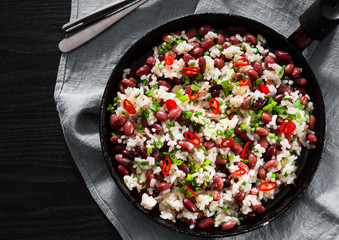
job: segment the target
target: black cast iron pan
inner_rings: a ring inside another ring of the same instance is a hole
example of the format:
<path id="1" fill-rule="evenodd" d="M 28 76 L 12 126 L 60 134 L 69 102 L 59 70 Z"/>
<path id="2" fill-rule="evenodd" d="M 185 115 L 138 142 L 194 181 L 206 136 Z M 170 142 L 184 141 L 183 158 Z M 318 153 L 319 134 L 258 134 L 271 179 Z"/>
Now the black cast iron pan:
<path id="1" fill-rule="evenodd" d="M 131 204 L 148 217 L 159 224 L 181 233 L 203 237 L 224 237 L 244 233 L 258 228 L 267 224 L 278 216 L 294 203 L 310 182 L 317 168 L 321 155 L 324 143 L 325 125 L 325 116 L 323 99 L 318 82 L 306 60 L 301 53 L 314 39 L 321 40 L 338 24 L 339 18 L 338 10 L 336 0 L 332 1 L 318 1 L 311 6 L 300 18 L 301 26 L 287 39 L 272 29 L 258 22 L 244 17 L 227 14 L 207 14 L 191 15 L 176 19 L 158 27 L 148 33 L 133 45 L 124 55 L 116 66 L 107 84 L 103 97 L 101 109 L 100 132 L 101 145 L 106 163 L 116 183 Z M 298 160 L 297 178 L 295 182 L 295 186 L 290 185 L 286 187 L 282 187 L 274 199 L 264 204 L 266 212 L 252 220 L 227 231 L 223 231 L 219 228 L 198 229 L 200 228 L 189 229 L 187 224 L 178 221 L 175 223 L 163 219 L 159 217 L 159 212 L 156 208 L 151 211 L 144 209 L 140 204 L 140 197 L 137 192 L 128 190 L 117 170 L 117 165 L 114 159 L 114 155 L 112 151 L 112 146 L 109 140 L 111 136 L 109 124 L 109 114 L 106 110 L 107 106 L 112 102 L 118 90 L 117 84 L 122 80 L 123 69 L 129 67 L 132 62 L 136 60 L 144 61 L 145 59 L 136 59 L 136 56 L 146 56 L 145 52 L 149 50 L 154 46 L 158 44 L 162 34 L 193 27 L 199 27 L 205 24 L 209 24 L 213 29 L 222 30 L 231 25 L 241 26 L 245 26 L 249 32 L 264 35 L 270 48 L 283 50 L 291 54 L 295 65 L 303 68 L 303 76 L 309 81 L 306 89 L 314 104 L 314 115 L 316 116 L 317 122 L 315 130 L 318 141 L 315 149 L 309 151 L 303 150 L 301 155 Z"/>

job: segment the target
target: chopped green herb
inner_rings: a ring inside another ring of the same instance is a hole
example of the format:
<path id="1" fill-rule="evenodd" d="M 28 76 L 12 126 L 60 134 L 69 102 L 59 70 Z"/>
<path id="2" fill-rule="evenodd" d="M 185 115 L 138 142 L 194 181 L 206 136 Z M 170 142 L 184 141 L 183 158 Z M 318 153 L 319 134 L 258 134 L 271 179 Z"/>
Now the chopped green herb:
<path id="1" fill-rule="evenodd" d="M 284 114 L 285 110 L 279 107 L 280 106 L 275 106 L 273 109 L 273 111 L 279 113 L 280 114 Z"/>
<path id="2" fill-rule="evenodd" d="M 159 146 L 163 146 L 165 144 L 160 140 L 159 139 L 158 144 Z"/>
<path id="3" fill-rule="evenodd" d="M 212 197 L 213 199 L 214 195 L 212 193 L 208 195 L 210 196 L 208 197 Z"/>
<path id="4" fill-rule="evenodd" d="M 277 75 L 280 76 L 284 71 L 286 67 L 286 65 L 283 65 L 281 68 L 281 69 Z"/>
<path id="5" fill-rule="evenodd" d="M 190 111 L 183 111 L 182 113 L 185 118 L 186 119 L 190 119 L 192 117 L 193 113 Z"/>
<path id="6" fill-rule="evenodd" d="M 247 125 L 245 124 L 241 124 L 240 127 L 242 130 L 246 130 L 247 129 Z"/>
<path id="7" fill-rule="evenodd" d="M 169 121 L 167 125 L 169 128 L 174 126 L 174 123 L 171 121 Z"/>
<path id="8" fill-rule="evenodd" d="M 217 44 L 216 43 L 215 47 L 220 50 L 224 49 L 223 48 L 221 45 Z"/>
<path id="9" fill-rule="evenodd" d="M 179 190 L 179 192 L 184 193 L 186 190 L 187 189 L 186 186 L 182 186 Z"/>
<path id="10" fill-rule="evenodd" d="M 138 180 L 138 182 L 139 182 L 141 178 L 140 179 L 141 174 L 136 174 L 136 176 Z"/>
<path id="11" fill-rule="evenodd" d="M 206 181 L 204 181 L 204 186 L 206 186 L 207 188 L 208 185 Z"/>
<path id="12" fill-rule="evenodd" d="M 229 159 L 232 160 L 235 158 L 235 155 L 233 154 L 229 156 Z"/>
<path id="13" fill-rule="evenodd" d="M 256 79 L 256 84 L 257 86 L 261 84 L 262 83 L 262 79 L 261 78 L 257 78 L 259 79 Z"/>
<path id="14" fill-rule="evenodd" d="M 149 87 L 153 88 L 151 89 L 154 89 L 158 87 L 158 83 L 155 83 Z"/>
<path id="15" fill-rule="evenodd" d="M 245 186 L 247 183 L 246 181 L 243 181 L 242 184 L 243 185 Z"/>
<path id="16" fill-rule="evenodd" d="M 302 105 L 300 99 L 297 99 L 295 103 L 295 107 L 299 109 L 303 108 L 302 107 Z"/>
<path id="17" fill-rule="evenodd" d="M 145 189 L 148 187 L 145 185 L 144 185 L 140 188 Z"/>
<path id="18" fill-rule="evenodd" d="M 165 51 L 166 47 L 164 46 L 160 46 L 158 49 L 159 52 L 163 53 Z"/>
<path id="19" fill-rule="evenodd" d="M 120 101 L 119 97 L 116 97 L 112 100 L 114 100 L 114 103 L 119 103 Z"/>
<path id="20" fill-rule="evenodd" d="M 199 172 L 201 168 L 202 167 L 198 164 L 197 164 L 194 169 L 194 172 Z"/>
<path id="21" fill-rule="evenodd" d="M 246 48 L 247 50 L 246 45 L 242 45 L 241 48 L 241 49 L 246 50 Z"/>
<path id="22" fill-rule="evenodd" d="M 228 107 L 232 104 L 228 101 L 226 103 L 227 108 Z"/>
<path id="23" fill-rule="evenodd" d="M 180 90 L 176 90 L 175 95 L 176 93 L 176 97 L 180 98 L 178 97 L 182 96 L 182 91 Z"/>
<path id="24" fill-rule="evenodd" d="M 193 179 L 191 175 L 192 174 L 187 174 L 187 176 L 185 178 L 186 181 L 191 181 Z"/>
<path id="25" fill-rule="evenodd" d="M 198 112 L 193 116 L 197 117 L 202 115 L 202 112 Z"/>
<path id="26" fill-rule="evenodd" d="M 229 130 L 225 130 L 224 134 L 226 138 L 230 138 L 233 134 L 234 133 L 234 129 L 227 129 Z"/>
<path id="27" fill-rule="evenodd" d="M 179 97 L 179 100 L 184 103 L 185 102 L 190 99 L 189 98 L 189 97 L 185 95 L 183 95 Z"/>
<path id="28" fill-rule="evenodd" d="M 168 132 L 171 137 L 173 136 L 173 135 L 172 131 L 170 131 Z"/>
<path id="29" fill-rule="evenodd" d="M 153 96 L 155 94 L 149 90 L 148 89 L 145 93 L 145 95 L 147 95 L 149 97 Z"/>
<path id="30" fill-rule="evenodd" d="M 278 137 L 278 140 L 279 142 L 283 140 L 282 137 Z"/>
<path id="31" fill-rule="evenodd" d="M 269 137 L 270 139 L 274 139 L 275 137 L 275 133 L 269 133 Z"/>
<path id="32" fill-rule="evenodd" d="M 192 85 L 191 87 L 193 91 L 199 91 L 199 87 L 195 85 Z"/>
<path id="33" fill-rule="evenodd" d="M 150 118 L 149 117 L 149 111 L 148 113 L 147 109 L 143 111 L 143 114 L 146 119 Z"/>
<path id="34" fill-rule="evenodd" d="M 211 161 L 207 159 L 207 160 L 204 161 L 203 165 L 207 166 L 208 165 L 212 162 Z"/>
<path id="35" fill-rule="evenodd" d="M 152 154 L 152 148 L 147 148 L 147 152 L 148 154 Z"/>
<path id="36" fill-rule="evenodd" d="M 239 222 L 240 221 L 243 221 L 245 219 L 242 217 L 238 217 Z"/>
<path id="37" fill-rule="evenodd" d="M 288 175 L 286 171 L 284 175 L 286 178 Z"/>
<path id="38" fill-rule="evenodd" d="M 140 93 L 136 96 L 134 97 L 137 98 L 142 94 Z"/>
<path id="39" fill-rule="evenodd" d="M 272 173 L 271 176 L 271 178 L 276 178 L 276 173 Z"/>
<path id="40" fill-rule="evenodd" d="M 116 135 L 116 133 L 112 132 L 111 133 L 112 136 Z"/>
<path id="41" fill-rule="evenodd" d="M 229 209 L 229 207 L 223 207 L 221 208 L 225 211 L 228 211 Z"/>
<path id="42" fill-rule="evenodd" d="M 110 113 L 114 113 L 114 106 L 111 104 L 109 104 L 106 110 L 112 112 Z"/>
<path id="43" fill-rule="evenodd" d="M 291 100 L 291 98 L 289 97 L 286 97 L 282 98 L 282 100 Z"/>
<path id="44" fill-rule="evenodd" d="M 154 104 L 156 105 L 152 105 L 150 108 L 153 112 L 157 112 L 158 110 L 158 106 L 159 108 L 160 104 Z"/>
<path id="45" fill-rule="evenodd" d="M 293 142 L 296 141 L 297 141 L 298 137 L 296 136 L 294 136 L 292 140 Z"/>
<path id="46" fill-rule="evenodd" d="M 140 164 L 143 165 L 149 165 L 149 162 L 147 161 L 140 161 Z"/>
<path id="47" fill-rule="evenodd" d="M 141 135 L 146 135 L 144 131 L 145 130 L 139 130 L 139 133 L 143 134 Z"/>
<path id="48" fill-rule="evenodd" d="M 303 69 L 304 68 L 300 68 L 300 73 L 302 73 Z"/>
<path id="49" fill-rule="evenodd" d="M 204 54 L 204 56 L 208 56 L 210 54 L 209 51 L 205 51 Z"/>
<path id="50" fill-rule="evenodd" d="M 142 129 L 143 125 L 141 123 L 137 125 L 137 127 L 139 130 Z"/>

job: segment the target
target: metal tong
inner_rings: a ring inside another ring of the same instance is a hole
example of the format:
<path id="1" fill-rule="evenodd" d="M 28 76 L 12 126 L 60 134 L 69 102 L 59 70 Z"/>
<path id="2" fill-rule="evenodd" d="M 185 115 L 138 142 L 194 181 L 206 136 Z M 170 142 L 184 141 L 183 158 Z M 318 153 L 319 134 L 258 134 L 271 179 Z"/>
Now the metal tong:
<path id="1" fill-rule="evenodd" d="M 79 47 L 92 39 L 104 31 L 113 24 L 128 14 L 141 5 L 149 0 L 118 0 L 110 4 L 105 6 L 93 12 L 81 17 L 74 20 L 62 26 L 61 32 L 66 34 L 66 38 L 65 38 L 59 43 L 59 47 L 60 51 L 65 52 L 69 52 Z M 78 32 L 71 36 L 67 37 L 67 35 L 78 30 Z"/>

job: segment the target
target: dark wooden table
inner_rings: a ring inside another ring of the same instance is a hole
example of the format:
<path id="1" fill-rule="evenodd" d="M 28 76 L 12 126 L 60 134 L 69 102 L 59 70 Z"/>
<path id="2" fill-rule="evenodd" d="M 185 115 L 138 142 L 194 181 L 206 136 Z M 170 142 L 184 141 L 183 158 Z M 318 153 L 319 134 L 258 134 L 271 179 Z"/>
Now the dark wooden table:
<path id="1" fill-rule="evenodd" d="M 53 95 L 60 55 L 57 45 L 63 36 L 59 32 L 60 26 L 69 20 L 71 0 L 28 0 L 24 1 L 14 0 L 1 0 L 0 6 L 0 126 L 0 239 L 106 239 L 121 239 L 116 230 L 101 211 L 92 198 L 66 147 L 56 110 Z"/>

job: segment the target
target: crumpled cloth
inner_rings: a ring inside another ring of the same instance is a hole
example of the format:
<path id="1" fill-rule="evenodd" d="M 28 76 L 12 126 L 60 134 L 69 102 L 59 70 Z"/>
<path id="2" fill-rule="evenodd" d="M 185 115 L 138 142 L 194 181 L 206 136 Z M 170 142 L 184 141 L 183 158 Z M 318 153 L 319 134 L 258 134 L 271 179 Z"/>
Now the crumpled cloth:
<path id="1" fill-rule="evenodd" d="M 195 238 L 172 231 L 157 224 L 146 217 L 133 207 L 118 189 L 105 164 L 101 150 L 99 138 L 99 113 L 101 100 L 105 86 L 113 69 L 126 50 L 143 35 L 155 27 L 175 18 L 189 14 L 206 12 L 231 13 L 245 16 L 263 23 L 288 37 L 299 25 L 298 17 L 312 4 L 312 0 L 283 1 L 279 0 L 254 0 L 250 1 L 242 0 L 233 1 L 211 0 L 169 0 L 150 0 L 114 25 L 102 34 L 85 45 L 68 54 L 62 54 L 54 94 L 57 109 L 67 145 L 71 154 L 95 201 L 122 236 L 123 239 L 179 239 L 191 239 Z M 339 100 L 338 96 L 339 82 L 338 75 L 339 51 L 339 27 L 323 41 L 313 43 L 304 53 L 310 64 L 320 84 L 321 90 L 325 100 L 327 125 L 325 147 L 319 167 L 310 185 L 299 200 L 287 211 L 281 216 L 264 227 L 245 234 L 228 238 L 232 239 L 339 239 L 339 180 L 338 176 L 339 168 L 339 132 L 338 127 L 339 117 L 338 112 Z M 111 2 L 108 0 L 72 0 L 71 19 L 84 15 Z"/>

